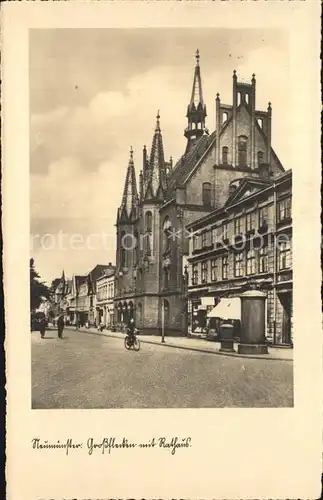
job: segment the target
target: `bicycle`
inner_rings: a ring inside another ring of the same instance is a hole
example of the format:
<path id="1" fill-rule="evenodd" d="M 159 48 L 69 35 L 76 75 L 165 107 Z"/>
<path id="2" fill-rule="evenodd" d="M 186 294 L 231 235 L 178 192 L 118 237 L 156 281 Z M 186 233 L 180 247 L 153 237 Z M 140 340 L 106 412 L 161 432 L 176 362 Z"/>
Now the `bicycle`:
<path id="1" fill-rule="evenodd" d="M 125 341 L 124 339 L 124 344 L 126 349 L 129 350 L 132 348 L 136 351 L 139 351 L 140 347 L 140 342 L 135 333 L 132 335 L 126 334 Z M 136 334 L 138 331 L 139 330 L 135 330 Z"/>

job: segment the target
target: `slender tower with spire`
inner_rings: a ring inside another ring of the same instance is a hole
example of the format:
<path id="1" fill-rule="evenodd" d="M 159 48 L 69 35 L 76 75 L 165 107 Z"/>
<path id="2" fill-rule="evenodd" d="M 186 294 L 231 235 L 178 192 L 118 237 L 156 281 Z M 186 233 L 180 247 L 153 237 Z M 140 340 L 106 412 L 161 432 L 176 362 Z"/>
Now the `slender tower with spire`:
<path id="1" fill-rule="evenodd" d="M 130 155 L 125 181 L 122 199 L 120 207 L 118 211 L 118 221 L 123 221 L 128 222 L 134 215 L 139 201 L 137 188 L 135 168 L 133 158 L 133 150 L 131 146 L 130 151 Z"/>
<path id="2" fill-rule="evenodd" d="M 200 66 L 200 56 L 198 48 L 195 55 L 196 59 L 196 63 L 194 73 L 193 84 L 190 102 L 187 109 L 187 114 L 188 124 L 185 130 L 184 134 L 187 140 L 186 154 L 196 142 L 207 130 L 205 124 L 205 120 L 207 115 L 206 111 L 206 107 L 204 103 L 203 96 Z"/>
<path id="3" fill-rule="evenodd" d="M 162 135 L 160 125 L 160 115 L 158 110 L 156 118 L 156 124 L 150 155 L 150 160 L 147 168 L 143 171 L 144 195 L 144 200 L 163 200 L 167 187 L 167 174 L 165 161 Z M 143 153 L 147 154 L 146 149 Z"/>

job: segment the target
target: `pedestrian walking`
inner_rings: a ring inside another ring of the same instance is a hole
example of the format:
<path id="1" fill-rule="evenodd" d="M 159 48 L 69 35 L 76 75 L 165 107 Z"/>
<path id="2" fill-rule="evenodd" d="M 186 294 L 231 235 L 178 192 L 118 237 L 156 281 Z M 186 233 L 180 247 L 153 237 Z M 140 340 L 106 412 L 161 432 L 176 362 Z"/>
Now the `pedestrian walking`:
<path id="1" fill-rule="evenodd" d="M 40 322 L 40 330 L 41 338 L 44 338 L 46 331 L 46 319 L 47 318 L 43 317 Z"/>
<path id="2" fill-rule="evenodd" d="M 63 316 L 59 316 L 58 320 L 57 321 L 58 334 L 58 338 L 62 339 L 63 332 L 64 328 L 64 321 Z"/>

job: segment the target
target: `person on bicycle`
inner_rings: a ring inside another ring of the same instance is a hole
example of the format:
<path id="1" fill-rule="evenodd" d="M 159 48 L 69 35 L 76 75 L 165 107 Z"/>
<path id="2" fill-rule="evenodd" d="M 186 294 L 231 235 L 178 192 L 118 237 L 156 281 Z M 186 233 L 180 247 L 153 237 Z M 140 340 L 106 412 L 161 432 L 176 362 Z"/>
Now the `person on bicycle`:
<path id="1" fill-rule="evenodd" d="M 135 327 L 135 323 L 134 318 L 131 318 L 128 325 L 127 329 L 127 333 L 131 339 L 132 340 L 134 340 L 136 328 Z"/>

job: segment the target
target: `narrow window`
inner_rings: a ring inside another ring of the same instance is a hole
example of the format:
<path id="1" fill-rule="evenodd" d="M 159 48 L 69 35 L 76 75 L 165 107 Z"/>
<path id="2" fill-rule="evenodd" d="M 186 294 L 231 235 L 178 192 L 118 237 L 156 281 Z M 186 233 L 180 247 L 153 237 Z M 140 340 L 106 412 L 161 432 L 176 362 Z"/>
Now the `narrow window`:
<path id="1" fill-rule="evenodd" d="M 257 156 L 258 162 L 258 166 L 262 164 L 264 161 L 264 153 L 262 151 L 258 151 Z"/>
<path id="2" fill-rule="evenodd" d="M 193 264 L 192 269 L 192 285 L 197 285 L 198 283 L 198 264 Z"/>
<path id="3" fill-rule="evenodd" d="M 278 205 L 278 222 L 280 222 L 287 219 L 290 219 L 291 215 L 291 199 L 290 197 L 289 198 L 285 198 L 285 199 L 280 201 Z"/>
<path id="4" fill-rule="evenodd" d="M 240 235 L 242 232 L 242 219 L 243 218 L 239 217 L 238 218 L 234 220 L 234 225 L 235 235 Z"/>
<path id="5" fill-rule="evenodd" d="M 222 149 L 222 163 L 226 165 L 227 163 L 228 165 L 228 147 L 224 146 Z"/>
<path id="6" fill-rule="evenodd" d="M 152 231 L 152 214 L 149 210 L 149 212 L 146 212 L 145 217 L 145 231 L 150 232 Z"/>
<path id="7" fill-rule="evenodd" d="M 240 167 L 244 167 L 247 166 L 247 151 L 248 141 L 247 137 L 243 136 L 240 136 L 238 139 L 238 163 Z"/>
<path id="8" fill-rule="evenodd" d="M 169 250 L 170 246 L 171 236 L 171 223 L 168 216 L 164 219 L 163 230 L 163 247 L 165 252 Z"/>
<path id="9" fill-rule="evenodd" d="M 235 254 L 234 259 L 234 271 L 235 277 L 242 277 L 243 275 L 243 252 L 238 252 L 240 253 Z"/>
<path id="10" fill-rule="evenodd" d="M 124 231 L 121 233 L 121 237 L 120 248 L 121 246 L 120 259 L 121 267 L 126 267 L 126 251 L 125 244 L 126 234 Z"/>
<path id="11" fill-rule="evenodd" d="M 201 282 L 203 283 L 207 283 L 208 279 L 208 263 L 209 262 L 205 261 L 203 262 L 202 263 L 202 267 Z"/>
<path id="12" fill-rule="evenodd" d="M 256 265 L 255 250 L 253 249 L 251 249 L 247 251 L 247 275 L 251 275 L 256 273 Z"/>
<path id="13" fill-rule="evenodd" d="M 259 209 L 259 227 L 261 228 L 267 225 L 268 223 L 268 211 L 267 207 L 263 207 Z"/>
<path id="14" fill-rule="evenodd" d="M 166 291 L 169 287 L 169 270 L 170 269 L 166 268 L 164 270 L 164 288 Z"/>
<path id="15" fill-rule="evenodd" d="M 211 206 L 211 183 L 205 182 L 202 187 L 202 195 L 203 205 L 207 206 Z"/>
<path id="16" fill-rule="evenodd" d="M 264 246 L 259 249 L 259 272 L 262 273 L 268 272 L 268 246 Z"/>
<path id="17" fill-rule="evenodd" d="M 280 242 L 279 247 L 279 270 L 289 269 L 291 266 L 291 243 L 289 240 L 287 241 Z"/>
<path id="18" fill-rule="evenodd" d="M 223 257 L 222 258 L 222 279 L 224 280 L 228 279 L 228 258 L 229 257 L 225 256 Z"/>
<path id="19" fill-rule="evenodd" d="M 252 231 L 253 227 L 253 213 L 249 213 L 247 214 L 246 215 L 246 232 L 248 232 Z"/>
<path id="20" fill-rule="evenodd" d="M 211 281 L 213 282 L 217 280 L 217 261 L 216 259 L 212 259 L 211 262 Z"/>

